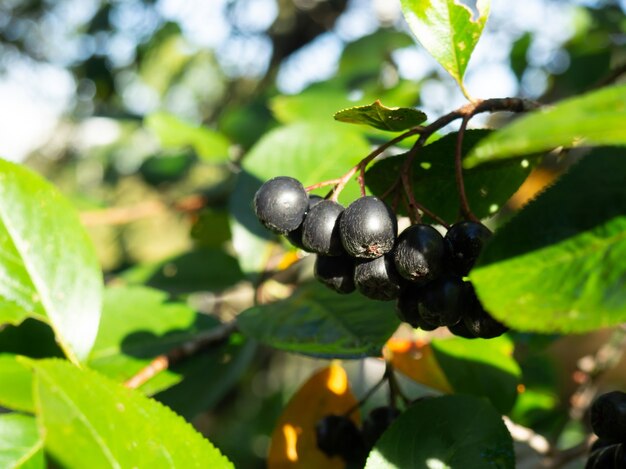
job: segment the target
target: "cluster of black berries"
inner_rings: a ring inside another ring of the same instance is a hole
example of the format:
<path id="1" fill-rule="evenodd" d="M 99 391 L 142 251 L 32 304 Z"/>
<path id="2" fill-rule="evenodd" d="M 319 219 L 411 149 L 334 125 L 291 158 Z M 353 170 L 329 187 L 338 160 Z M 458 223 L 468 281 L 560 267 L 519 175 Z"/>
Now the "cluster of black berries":
<path id="1" fill-rule="evenodd" d="M 321 282 L 340 293 L 350 293 L 356 289 L 366 297 L 376 300 L 397 300 L 397 311 L 401 320 L 427 331 L 445 325 L 456 335 L 468 338 L 492 338 L 502 334 L 508 329 L 490 316 L 481 305 L 470 282 L 463 280 L 473 266 L 484 244 L 491 234 L 481 223 L 463 222 L 452 225 L 444 238 L 433 226 L 416 223 L 397 235 L 397 219 L 392 210 L 381 200 L 372 196 L 361 197 L 345 208 L 337 202 L 316 196 L 309 196 L 300 182 L 290 177 L 276 177 L 266 182 L 257 192 L 254 199 L 255 213 L 262 224 L 273 232 L 285 235 L 292 244 L 309 252 L 316 253 L 315 276 Z"/>
<path id="2" fill-rule="evenodd" d="M 320 420 L 316 426 L 316 440 L 319 449 L 330 457 L 339 456 L 347 462 L 361 467 L 375 443 L 400 413 L 397 409 L 385 406 L 372 409 L 360 430 L 353 421 L 346 416 L 340 415 L 329 415 Z"/>
<path id="3" fill-rule="evenodd" d="M 626 393 L 615 391 L 600 396 L 595 400 L 591 408 L 591 425 L 594 432 L 599 438 L 592 446 L 586 469 L 626 469 Z"/>

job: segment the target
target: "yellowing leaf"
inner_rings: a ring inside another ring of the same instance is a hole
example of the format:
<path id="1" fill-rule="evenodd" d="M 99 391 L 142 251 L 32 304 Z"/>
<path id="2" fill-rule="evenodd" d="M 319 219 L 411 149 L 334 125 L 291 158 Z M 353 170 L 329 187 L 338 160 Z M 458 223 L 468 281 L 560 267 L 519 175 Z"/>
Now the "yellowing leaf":
<path id="1" fill-rule="evenodd" d="M 324 417 L 331 414 L 338 415 L 343 414 L 357 404 L 357 400 L 350 390 L 345 370 L 339 364 L 333 364 L 317 372 L 306 381 L 291 399 L 279 419 L 273 432 L 268 457 L 268 469 L 341 469 L 345 467 L 345 462 L 339 457 L 329 458 L 317 448 L 315 429 L 316 423 Z M 357 409 L 350 416 L 356 424 L 360 424 L 360 415 Z"/>
<path id="2" fill-rule="evenodd" d="M 430 344 L 424 342 L 419 340 L 414 341 L 410 340 L 392 338 L 387 343 L 383 352 L 386 360 L 390 362 L 396 370 L 417 382 L 445 393 L 452 393 L 453 390 L 437 361 Z"/>

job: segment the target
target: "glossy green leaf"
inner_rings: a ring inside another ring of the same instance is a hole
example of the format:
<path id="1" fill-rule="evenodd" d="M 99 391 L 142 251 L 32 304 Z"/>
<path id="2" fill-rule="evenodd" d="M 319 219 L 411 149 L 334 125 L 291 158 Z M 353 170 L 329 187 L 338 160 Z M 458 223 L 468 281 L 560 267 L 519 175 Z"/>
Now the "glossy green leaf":
<path id="1" fill-rule="evenodd" d="M 393 303 L 373 301 L 356 294 L 341 295 L 318 283 L 310 283 L 302 286 L 290 298 L 274 303 L 253 307 L 243 312 L 238 318 L 238 325 L 244 334 L 258 341 L 278 349 L 319 356 L 353 358 L 370 355 L 379 356 L 384 343 L 399 326 L 399 322 L 395 314 Z"/>
<path id="2" fill-rule="evenodd" d="M 453 132 L 421 149 L 412 166 L 411 177 L 416 200 L 448 222 L 454 222 L 459 216 L 459 199 L 455 181 L 454 157 L 456 145 L 457 133 Z M 481 219 L 494 214 L 513 194 L 525 180 L 532 166 L 528 160 L 505 162 L 473 168 L 464 172 L 466 194 L 473 212 Z M 367 171 L 365 181 L 372 192 L 377 195 L 383 195 L 396 180 L 405 160 L 405 154 L 384 159 L 375 164 Z M 466 132 L 463 144 L 463 155 L 467 154 L 472 147 L 491 133 L 486 130 L 471 130 Z M 406 213 L 406 209 L 401 203 L 398 208 L 401 213 Z M 387 199 L 388 204 L 393 201 L 393 195 Z"/>
<path id="3" fill-rule="evenodd" d="M 183 303 L 170 301 L 166 293 L 148 288 L 138 287 L 118 287 L 108 288 L 105 292 L 102 322 L 97 339 L 88 362 L 90 367 L 120 382 L 126 381 L 147 365 L 158 355 L 165 353 L 210 330 L 220 323 L 207 315 L 200 315 Z M 182 379 L 180 375 L 169 368 L 156 376 L 141 388 L 145 392 L 152 394 L 177 383 Z"/>
<path id="4" fill-rule="evenodd" d="M 500 416 L 488 402 L 471 396 L 456 395 L 424 399 L 414 404 L 398 418 L 394 422 L 378 441 L 368 457 L 365 469 L 396 469 L 415 468 L 512 469 L 516 466 L 512 440 Z"/>
<path id="5" fill-rule="evenodd" d="M 539 152 L 549 151 L 557 147 L 626 145 L 626 84 L 605 88 L 562 101 L 553 106 L 527 114 L 484 140 L 474 148 L 464 163 L 466 167 L 473 167 L 482 163 L 506 159 Z"/>
<path id="6" fill-rule="evenodd" d="M 44 469 L 46 466 L 43 453 L 43 442 L 39 434 L 35 418 L 17 413 L 0 415 L 0 466 L 4 469 Z"/>
<path id="7" fill-rule="evenodd" d="M 7 323 L 17 324 L 30 316 L 49 323 L 54 330 L 57 340 L 68 357 L 75 362 L 85 360 L 94 342 L 98 327 L 101 303 L 102 277 L 94 249 L 71 204 L 51 185 L 39 176 L 22 166 L 0 160 L 0 275 L 0 324 Z"/>
<path id="8" fill-rule="evenodd" d="M 375 102 L 369 105 L 351 107 L 339 111 L 334 114 L 334 119 L 342 122 L 366 125 L 382 130 L 396 132 L 410 129 L 423 123 L 427 117 L 423 112 L 412 108 L 389 107 L 385 106 L 377 99 Z"/>
<path id="9" fill-rule="evenodd" d="M 472 19 L 473 12 L 459 0 L 401 0 L 402 11 L 411 30 L 425 49 L 443 66 L 462 87 L 463 77 L 472 53 L 480 37 L 488 17 L 490 9 L 490 0 L 477 0 L 476 5 L 479 17 Z"/>
<path id="10" fill-rule="evenodd" d="M 234 467 L 209 441 L 192 428 L 190 424 L 161 404 L 88 369 L 81 370 L 65 361 L 55 360 L 44 360 L 30 363 L 35 373 L 35 392 L 39 423 L 45 431 L 45 448 L 60 465 L 69 468 L 120 468 L 129 467 L 176 468 L 209 467 L 217 469 Z"/>
<path id="11" fill-rule="evenodd" d="M 513 349 L 511 341 L 504 337 L 486 340 L 471 340 L 460 338 L 433 340 L 431 344 L 436 360 L 450 384 L 456 393 L 468 394 L 480 397 L 486 397 L 499 412 L 503 414 L 508 412 L 513 406 L 517 397 L 517 386 L 519 382 L 521 371 L 517 363 L 512 356 Z"/>
<path id="12" fill-rule="evenodd" d="M 191 147 L 202 160 L 213 162 L 227 161 L 229 154 L 230 142 L 224 135 L 214 130 L 185 121 L 171 114 L 164 112 L 156 112 L 146 117 L 145 122 L 145 126 L 154 132 L 158 137 L 162 146 L 167 149 L 185 147 Z"/>
<path id="13" fill-rule="evenodd" d="M 31 370 L 20 362 L 16 360 L 16 356 L 11 354 L 0 354 L 0 393 L 0 406 L 14 410 L 29 412 L 33 413 L 34 409 L 32 393 L 32 374 Z M 3 467 L 0 463 L 0 467 Z"/>
<path id="14" fill-rule="evenodd" d="M 482 302 L 490 313 L 513 328 L 522 331 L 553 332 L 582 332 L 626 322 L 626 198 L 624 176 L 626 172 L 626 149 L 607 149 L 595 150 L 525 208 L 507 224 L 498 230 L 479 261 L 480 266 L 469 274 Z"/>

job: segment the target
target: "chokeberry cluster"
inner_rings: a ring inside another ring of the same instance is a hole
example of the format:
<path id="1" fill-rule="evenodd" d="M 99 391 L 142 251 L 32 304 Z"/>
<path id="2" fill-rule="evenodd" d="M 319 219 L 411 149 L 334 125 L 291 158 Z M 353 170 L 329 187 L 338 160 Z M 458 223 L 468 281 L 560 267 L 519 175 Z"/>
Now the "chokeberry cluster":
<path id="1" fill-rule="evenodd" d="M 349 418 L 344 415 L 329 415 L 321 419 L 316 426 L 316 440 L 319 449 L 330 457 L 339 456 L 347 462 L 361 467 L 375 443 L 396 418 L 400 415 L 400 411 L 390 406 L 385 406 L 372 409 L 360 428 Z"/>
<path id="2" fill-rule="evenodd" d="M 599 396 L 592 405 L 590 413 L 592 429 L 599 438 L 593 445 L 585 469 L 621 469 L 626 467 L 626 452 L 625 448 L 626 442 L 626 393 L 615 391 Z"/>
<path id="3" fill-rule="evenodd" d="M 255 195 L 254 207 L 257 218 L 269 230 L 286 236 L 293 245 L 317 255 L 315 266 L 315 277 L 321 282 L 339 293 L 350 293 L 356 290 L 370 299 L 385 301 L 396 300 L 397 312 L 401 320 L 424 330 L 433 330 L 442 326 L 448 327 L 453 334 L 467 338 L 492 338 L 502 334 L 508 329 L 489 315 L 481 305 L 470 282 L 463 280 L 473 266 L 491 233 L 485 226 L 477 222 L 465 221 L 451 225 L 444 238 L 438 230 L 427 224 L 414 224 L 399 234 L 396 215 L 386 203 L 374 196 L 363 196 L 345 208 L 337 202 L 308 194 L 300 182 L 291 177 L 277 177 L 265 182 Z"/>

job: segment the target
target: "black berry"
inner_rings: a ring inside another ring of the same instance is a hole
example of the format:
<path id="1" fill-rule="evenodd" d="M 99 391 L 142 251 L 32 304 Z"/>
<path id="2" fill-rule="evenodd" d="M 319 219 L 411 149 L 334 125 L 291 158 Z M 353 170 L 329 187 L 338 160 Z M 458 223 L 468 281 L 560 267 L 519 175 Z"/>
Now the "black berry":
<path id="1" fill-rule="evenodd" d="M 452 225 L 446 234 L 445 239 L 450 256 L 450 260 L 451 266 L 455 274 L 462 276 L 467 275 L 475 263 L 484 245 L 492 235 L 490 230 L 480 223 L 469 221 L 463 221 Z"/>
<path id="2" fill-rule="evenodd" d="M 328 256 L 318 255 L 315 262 L 314 273 L 315 277 L 322 283 L 340 293 L 350 293 L 355 290 L 354 277 L 354 259 L 347 256 Z"/>
<path id="3" fill-rule="evenodd" d="M 585 467 L 585 469 L 622 469 L 626 467 L 626 454 L 623 444 L 615 444 L 592 451 Z"/>
<path id="4" fill-rule="evenodd" d="M 455 336 L 462 337 L 468 339 L 473 339 L 477 338 L 467 327 L 464 320 L 462 320 L 456 324 L 452 326 L 448 326 L 449 331 Z"/>
<path id="5" fill-rule="evenodd" d="M 329 415 L 319 421 L 316 425 L 316 439 L 318 448 L 328 456 L 339 456 L 350 462 L 360 462 L 365 458 L 366 452 L 362 434 L 351 419 L 345 416 Z"/>
<path id="6" fill-rule="evenodd" d="M 431 331 L 436 329 L 439 325 L 430 323 L 421 317 L 419 311 L 419 306 L 423 296 L 423 288 L 413 285 L 402 290 L 396 302 L 396 312 L 401 321 L 409 323 L 414 328 L 419 328 L 426 331 Z"/>
<path id="7" fill-rule="evenodd" d="M 394 408 L 387 406 L 379 407 L 372 410 L 363 424 L 363 436 L 367 447 L 371 448 L 396 418 L 400 415 L 400 411 Z"/>
<path id="8" fill-rule="evenodd" d="M 264 183 L 256 193 L 254 199 L 254 208 L 256 216 L 263 225 L 270 230 L 276 233 L 285 234 L 296 229 L 303 222 L 308 206 L 308 196 L 304 188 L 300 182 L 293 178 L 289 177 L 276 177 Z"/>
<path id="9" fill-rule="evenodd" d="M 598 438 L 592 445 L 590 449 L 590 453 L 592 453 L 597 450 L 620 443 L 620 442 L 613 439 L 610 439 Z"/>
<path id="10" fill-rule="evenodd" d="M 432 282 L 425 287 L 419 307 L 419 315 L 427 322 L 441 326 L 453 326 L 461 320 L 465 306 L 465 287 L 462 280 L 457 277 L 440 278 Z"/>
<path id="11" fill-rule="evenodd" d="M 411 281 L 422 285 L 431 281 L 438 277 L 442 272 L 444 259 L 445 247 L 443 238 L 439 232 L 429 225 L 421 224 L 417 224 L 409 227 L 400 234 L 396 248 L 394 251 L 394 261 L 397 269 L 401 276 Z"/>
<path id="12" fill-rule="evenodd" d="M 372 196 L 366 196 L 358 199 L 346 208 L 340 219 L 340 233 L 342 243 L 347 253 L 354 257 L 363 258 L 377 258 L 393 249 L 397 233 L 397 219 L 389 207 L 381 200 Z"/>
<path id="13" fill-rule="evenodd" d="M 604 439 L 626 442 L 626 393 L 618 391 L 615 391 L 601 395 L 592 403 L 590 415 L 592 428 L 595 434 Z"/>
<path id="14" fill-rule="evenodd" d="M 303 244 L 302 240 L 303 232 L 303 222 L 294 230 L 287 233 L 286 237 L 290 243 L 294 246 L 304 250 L 307 250 Z M 316 205 L 325 199 L 317 195 L 309 195 L 307 213 Z M 305 217 L 306 220 L 306 214 Z"/>
<path id="15" fill-rule="evenodd" d="M 323 200 L 310 209 L 302 225 L 302 242 L 306 250 L 328 256 L 336 256 L 344 253 L 339 233 L 339 225 L 338 220 L 344 209 L 340 204 L 330 200 Z"/>
<path id="16" fill-rule="evenodd" d="M 497 337 L 503 334 L 510 329 L 495 319 L 484 309 L 477 296 L 471 282 L 465 282 L 465 292 L 467 307 L 465 314 L 464 321 L 466 328 L 474 335 L 479 338 L 488 339 Z"/>
<path id="17" fill-rule="evenodd" d="M 403 280 L 396 271 L 392 258 L 388 254 L 371 260 L 367 259 L 357 260 L 355 268 L 355 274 L 354 279 L 357 290 L 366 297 L 377 300 L 388 301 L 397 298 L 399 294 Z"/>

